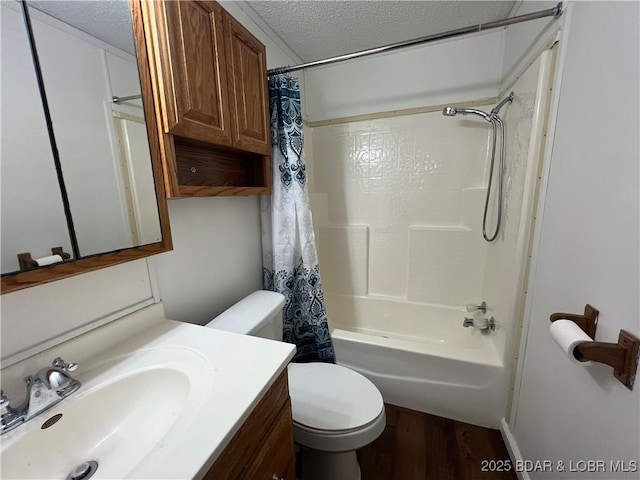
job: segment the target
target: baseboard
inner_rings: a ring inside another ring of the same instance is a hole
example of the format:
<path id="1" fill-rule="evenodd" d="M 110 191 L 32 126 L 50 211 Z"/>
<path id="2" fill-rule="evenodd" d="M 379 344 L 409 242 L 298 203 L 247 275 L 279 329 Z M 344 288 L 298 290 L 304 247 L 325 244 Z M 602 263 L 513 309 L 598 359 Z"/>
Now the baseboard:
<path id="1" fill-rule="evenodd" d="M 501 426 L 500 430 L 505 444 L 512 462 L 512 466 L 515 466 L 516 462 L 521 462 L 524 460 L 519 449 L 514 435 L 504 417 L 501 421 Z M 531 480 L 528 472 L 517 471 L 515 472 L 519 480 Z"/>

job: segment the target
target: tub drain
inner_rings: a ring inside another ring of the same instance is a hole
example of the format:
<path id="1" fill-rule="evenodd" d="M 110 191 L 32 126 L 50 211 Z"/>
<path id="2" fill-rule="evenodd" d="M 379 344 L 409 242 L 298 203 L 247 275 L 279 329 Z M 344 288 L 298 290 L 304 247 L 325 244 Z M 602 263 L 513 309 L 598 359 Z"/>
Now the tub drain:
<path id="1" fill-rule="evenodd" d="M 95 461 L 88 461 L 90 462 L 85 462 L 75 467 L 73 471 L 66 477 L 66 480 L 84 480 L 88 479 L 94 475 L 98 467 L 98 463 Z"/>

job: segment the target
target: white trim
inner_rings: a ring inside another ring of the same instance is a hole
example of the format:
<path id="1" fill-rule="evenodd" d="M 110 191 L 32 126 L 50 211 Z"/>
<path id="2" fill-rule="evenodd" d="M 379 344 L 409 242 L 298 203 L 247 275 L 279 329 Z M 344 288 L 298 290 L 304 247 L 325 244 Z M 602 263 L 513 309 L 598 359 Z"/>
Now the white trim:
<path id="1" fill-rule="evenodd" d="M 162 300 L 159 285 L 157 271 L 155 263 L 152 256 L 146 258 L 146 260 L 149 277 L 152 294 L 155 303 L 160 303 Z"/>
<path id="2" fill-rule="evenodd" d="M 528 280 L 529 289 L 525 306 L 516 374 L 513 393 L 511 400 L 511 412 L 508 424 L 516 426 L 517 422 L 518 403 L 522 379 L 533 300 L 535 295 L 534 288 L 537 271 L 537 259 L 541 241 L 544 219 L 546 200 L 557 121 L 565 59 L 567 50 L 571 15 L 573 10 L 572 5 L 569 3 L 560 21 L 561 25 L 562 38 L 560 42 L 559 56 L 556 67 L 555 77 L 553 82 L 554 90 L 550 108 L 549 126 L 547 130 L 548 138 L 543 159 L 542 176 L 538 205 L 536 210 L 538 214 L 534 228 L 534 237 L 531 254 L 531 269 Z"/>
<path id="3" fill-rule="evenodd" d="M 512 464 L 512 468 L 515 472 L 519 480 L 530 480 L 530 477 L 526 471 L 523 472 L 515 470 L 516 463 L 524 460 L 517 444 L 516 438 L 511 430 L 509 425 L 503 417 L 501 420 L 500 431 L 509 454 Z"/>
<path id="4" fill-rule="evenodd" d="M 472 100 L 416 107 L 364 114 L 313 121 L 304 120 L 305 127 L 313 128 L 341 124 L 386 118 L 436 112 L 442 111 L 444 107 L 450 106 L 459 108 L 463 107 L 480 106 L 492 106 L 497 103 L 500 97 L 487 97 L 476 100 Z"/>

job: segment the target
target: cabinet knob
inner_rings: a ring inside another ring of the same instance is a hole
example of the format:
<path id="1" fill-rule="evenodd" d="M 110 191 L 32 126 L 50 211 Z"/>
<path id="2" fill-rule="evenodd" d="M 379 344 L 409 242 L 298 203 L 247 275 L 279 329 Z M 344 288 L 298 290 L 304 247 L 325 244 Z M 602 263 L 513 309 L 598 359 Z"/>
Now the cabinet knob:
<path id="1" fill-rule="evenodd" d="M 197 172 L 197 168 L 194 166 L 193 165 L 190 169 L 190 170 L 192 173 L 196 173 Z"/>
<path id="2" fill-rule="evenodd" d="M 272 477 L 272 480 L 284 480 L 284 477 L 280 477 L 280 476 L 274 473 Z"/>

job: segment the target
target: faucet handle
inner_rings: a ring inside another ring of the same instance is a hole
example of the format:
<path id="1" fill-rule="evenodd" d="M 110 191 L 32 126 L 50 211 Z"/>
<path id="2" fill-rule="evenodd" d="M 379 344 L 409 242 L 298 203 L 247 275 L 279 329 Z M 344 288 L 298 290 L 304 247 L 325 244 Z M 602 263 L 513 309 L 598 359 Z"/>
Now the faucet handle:
<path id="1" fill-rule="evenodd" d="M 486 314 L 487 309 L 487 305 L 485 301 L 482 301 L 481 305 L 470 303 L 466 304 L 466 308 L 467 312 L 473 312 L 480 311 L 484 314 Z"/>
<path id="2" fill-rule="evenodd" d="M 67 372 L 72 372 L 76 370 L 79 364 L 75 363 L 67 363 L 60 357 L 56 357 L 53 361 L 51 366 L 59 368 Z"/>
<path id="3" fill-rule="evenodd" d="M 0 434 L 3 434 L 14 428 L 23 422 L 24 418 L 22 414 L 11 406 L 9 401 L 2 390 L 0 390 L 0 417 L 1 423 Z"/>

